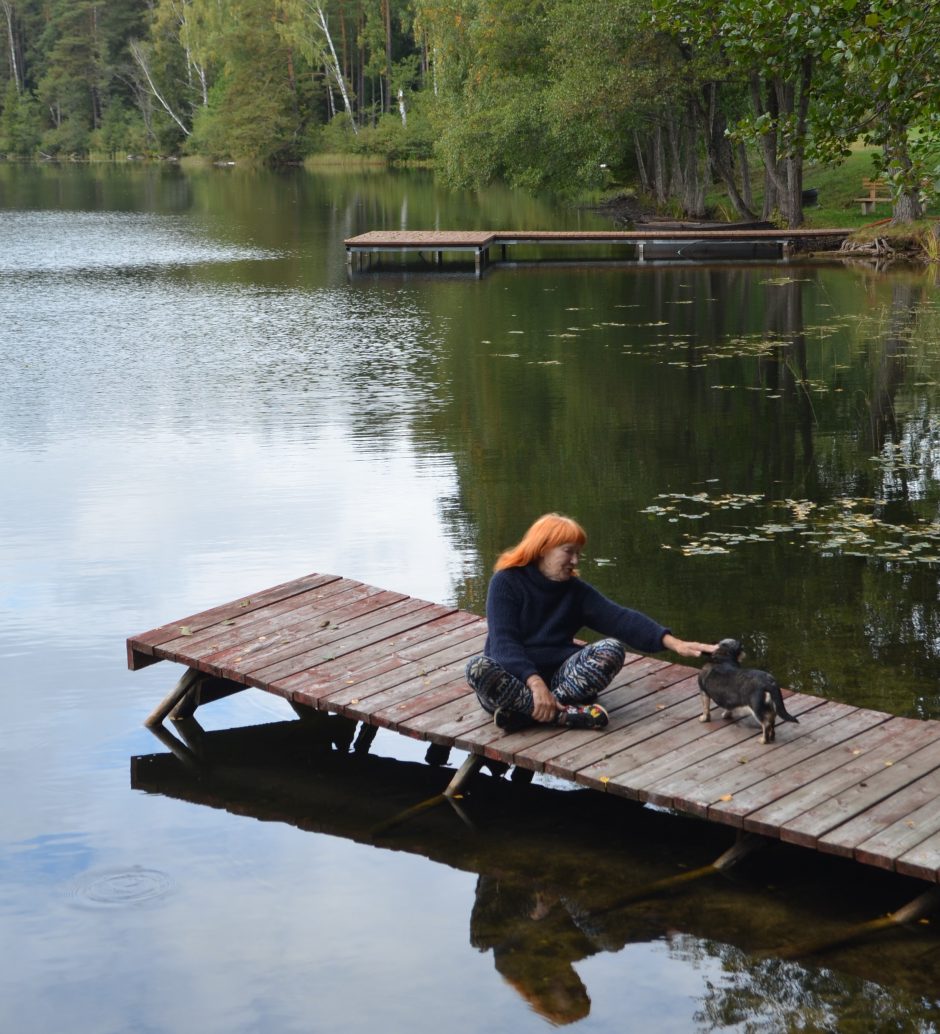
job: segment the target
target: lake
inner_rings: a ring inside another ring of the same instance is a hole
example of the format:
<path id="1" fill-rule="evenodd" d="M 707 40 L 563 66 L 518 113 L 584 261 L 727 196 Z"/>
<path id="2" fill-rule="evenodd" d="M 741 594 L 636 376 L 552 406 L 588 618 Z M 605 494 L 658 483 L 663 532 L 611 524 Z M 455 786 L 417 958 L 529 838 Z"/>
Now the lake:
<path id="1" fill-rule="evenodd" d="M 339 718 L 311 730 L 278 698 L 251 691 L 199 709 L 202 768 L 193 772 L 141 723 L 182 673 L 176 665 L 126 671 L 125 637 L 316 570 L 482 613 L 492 561 L 543 511 L 572 514 L 590 534 L 581 574 L 612 598 L 649 613 L 688 639 L 741 638 L 750 660 L 795 689 L 908 717 L 940 718 L 940 290 L 933 272 L 836 261 L 699 265 L 524 260 L 477 277 L 458 265 L 434 272 L 415 260 L 347 276 L 343 238 L 372 229 L 606 229 L 603 216 L 497 188 L 467 195 L 444 192 L 427 172 L 0 164 L 0 447 L 2 575 L 0 650 L 5 687 L 0 856 L 2 1030 L 41 1032 L 527 1032 L 570 1023 L 585 1031 L 936 1030 L 940 944 L 930 923 L 807 955 L 806 940 L 840 940 L 857 924 L 907 903 L 919 885 L 814 853 L 776 845 L 721 877 L 707 877 L 667 894 L 642 896 L 643 886 L 709 864 L 731 843 L 732 832 L 539 777 L 531 787 L 483 770 L 460 808 L 437 807 L 383 832 L 389 818 L 439 792 L 462 757 L 429 764 L 423 744 L 382 731 L 369 746 Z"/>

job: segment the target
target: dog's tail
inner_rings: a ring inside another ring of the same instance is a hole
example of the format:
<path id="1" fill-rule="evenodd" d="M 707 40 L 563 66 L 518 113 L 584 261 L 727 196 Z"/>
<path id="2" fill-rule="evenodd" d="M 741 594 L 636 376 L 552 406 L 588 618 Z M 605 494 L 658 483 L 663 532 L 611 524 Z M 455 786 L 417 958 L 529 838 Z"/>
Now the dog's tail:
<path id="1" fill-rule="evenodd" d="M 798 719 L 787 712 L 779 686 L 775 684 L 770 690 L 770 694 L 773 701 L 775 712 L 780 719 L 785 722 L 789 722 L 798 723 Z"/>

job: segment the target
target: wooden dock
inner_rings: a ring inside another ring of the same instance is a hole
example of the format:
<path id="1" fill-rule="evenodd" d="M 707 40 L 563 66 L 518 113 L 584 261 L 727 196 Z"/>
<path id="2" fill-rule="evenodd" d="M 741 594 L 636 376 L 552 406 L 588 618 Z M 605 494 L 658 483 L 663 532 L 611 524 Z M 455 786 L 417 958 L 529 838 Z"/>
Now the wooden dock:
<path id="1" fill-rule="evenodd" d="M 381 230 L 364 233 L 345 240 L 347 266 L 350 271 L 361 271 L 374 257 L 382 255 L 419 255 L 432 267 L 442 267 L 445 253 L 472 257 L 476 275 L 480 277 L 488 266 L 510 260 L 510 249 L 521 246 L 578 249 L 583 253 L 595 253 L 598 246 L 612 247 L 640 263 L 660 259 L 700 261 L 756 259 L 771 260 L 787 259 L 796 249 L 809 250 L 837 246 L 853 231 L 841 229 L 673 229 L 653 228 L 630 231 L 507 231 Z"/>
<path id="2" fill-rule="evenodd" d="M 313 574 L 175 621 L 127 640 L 128 663 L 132 671 L 165 659 L 187 665 L 185 676 L 147 720 L 151 726 L 247 686 L 280 695 L 297 708 L 327 711 L 469 753 L 468 761 L 485 758 L 561 777 L 592 789 L 671 808 L 748 832 L 841 856 L 936 884 L 940 882 L 940 722 L 903 718 L 805 694 L 790 694 L 786 704 L 800 723 L 780 725 L 774 745 L 760 745 L 757 726 L 750 719 L 701 723 L 695 668 L 633 653 L 602 699 L 611 721 L 601 732 L 540 726 L 510 735 L 496 728 L 464 681 L 464 663 L 484 645 L 485 622 L 474 614 L 329 574 Z"/>

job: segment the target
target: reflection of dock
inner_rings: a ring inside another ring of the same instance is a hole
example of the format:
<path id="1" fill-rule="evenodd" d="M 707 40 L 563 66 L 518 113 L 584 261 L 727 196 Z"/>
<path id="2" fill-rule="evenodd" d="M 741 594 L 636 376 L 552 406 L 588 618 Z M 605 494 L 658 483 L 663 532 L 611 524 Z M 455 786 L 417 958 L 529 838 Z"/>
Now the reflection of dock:
<path id="1" fill-rule="evenodd" d="M 468 763 L 484 757 L 534 771 L 544 771 L 593 789 L 672 808 L 749 832 L 834 854 L 937 884 L 940 872 L 940 723 L 898 717 L 804 694 L 791 694 L 787 705 L 800 724 L 780 727 L 775 744 L 760 746 L 754 724 L 746 719 L 700 724 L 695 669 L 633 654 L 603 698 L 612 720 L 603 731 L 565 730 L 541 725 L 509 736 L 495 727 L 463 680 L 464 662 L 482 648 L 486 624 L 476 615 L 331 575 L 314 574 L 168 624 L 128 640 L 129 666 L 134 670 L 167 658 L 190 669 L 148 720 L 152 725 L 227 693 L 253 686 L 283 696 L 299 710 L 327 711 L 469 753 Z"/>
<path id="2" fill-rule="evenodd" d="M 348 268 L 360 270 L 377 255 L 419 256 L 431 267 L 442 267 L 445 254 L 472 258 L 477 277 L 492 264 L 510 261 L 510 248 L 517 252 L 519 248 L 570 252 L 576 248 L 581 256 L 597 256 L 599 248 L 639 262 L 659 260 L 710 261 L 727 260 L 785 260 L 796 250 L 833 249 L 853 231 L 846 229 L 686 229 L 654 228 L 628 231 L 433 231 L 377 230 L 358 235 L 344 241 Z"/>
<path id="3" fill-rule="evenodd" d="M 192 719 L 180 723 L 186 760 L 164 753 L 131 758 L 131 785 L 137 790 L 268 822 L 287 823 L 303 830 L 417 856 L 479 877 L 470 923 L 471 943 L 480 950 L 491 950 L 498 970 L 531 1000 L 533 987 L 550 992 L 559 979 L 570 989 L 570 964 L 597 952 L 613 952 L 632 942 L 668 941 L 688 934 L 702 939 L 703 950 L 721 952 L 732 944 L 742 951 L 779 955 L 804 940 L 809 926 L 816 937 L 838 946 L 868 914 L 889 912 L 910 889 L 909 882 L 829 856 L 802 857 L 796 848 L 761 853 L 737 878 L 678 883 L 675 875 L 696 871 L 725 846 L 722 829 L 601 795 L 481 776 L 463 802 L 474 827 L 458 822 L 449 809 L 428 810 L 385 834 L 389 817 L 441 790 L 453 770 L 366 753 L 355 724 L 335 715 L 313 714 L 305 721 L 277 722 L 253 727 L 204 731 Z M 898 983 L 918 993 L 930 993 L 936 980 L 931 956 L 937 935 L 923 926 L 906 937 L 882 940 L 878 954 L 842 953 L 835 958 L 836 967 L 896 988 Z"/>

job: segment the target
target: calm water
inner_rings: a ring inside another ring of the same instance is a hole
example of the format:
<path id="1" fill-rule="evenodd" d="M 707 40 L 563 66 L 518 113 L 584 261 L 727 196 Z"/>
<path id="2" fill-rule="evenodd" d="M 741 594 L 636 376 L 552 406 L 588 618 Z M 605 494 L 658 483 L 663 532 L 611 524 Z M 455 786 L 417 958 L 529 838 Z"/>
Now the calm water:
<path id="1" fill-rule="evenodd" d="M 483 774 L 460 815 L 441 808 L 383 835 L 377 825 L 440 789 L 451 773 L 425 763 L 423 745 L 380 732 L 369 753 L 350 751 L 350 728 L 302 729 L 280 700 L 247 692 L 199 711 L 206 768 L 195 774 L 140 724 L 180 674 L 166 665 L 126 672 L 126 636 L 317 569 L 481 611 L 491 561 L 539 513 L 555 508 L 578 516 L 591 535 L 584 577 L 691 638 L 742 637 L 751 659 L 796 688 L 898 714 L 940 718 L 940 294 L 930 275 L 827 263 L 727 266 L 521 264 L 477 280 L 461 270 L 429 275 L 416 265 L 346 279 L 342 238 L 379 227 L 606 227 L 598 217 L 501 191 L 457 197 L 412 174 L 0 166 L 0 549 L 0 653 L 5 689 L 0 846 L 0 1030 L 86 1032 L 541 1031 L 554 1022 L 589 1031 L 936 1030 L 940 944 L 929 925 L 793 961 L 788 948 L 901 906 L 919 887 L 803 852 L 777 848 L 691 890 L 624 904 L 633 889 L 716 858 L 730 833 L 546 781 L 528 788 Z"/>

